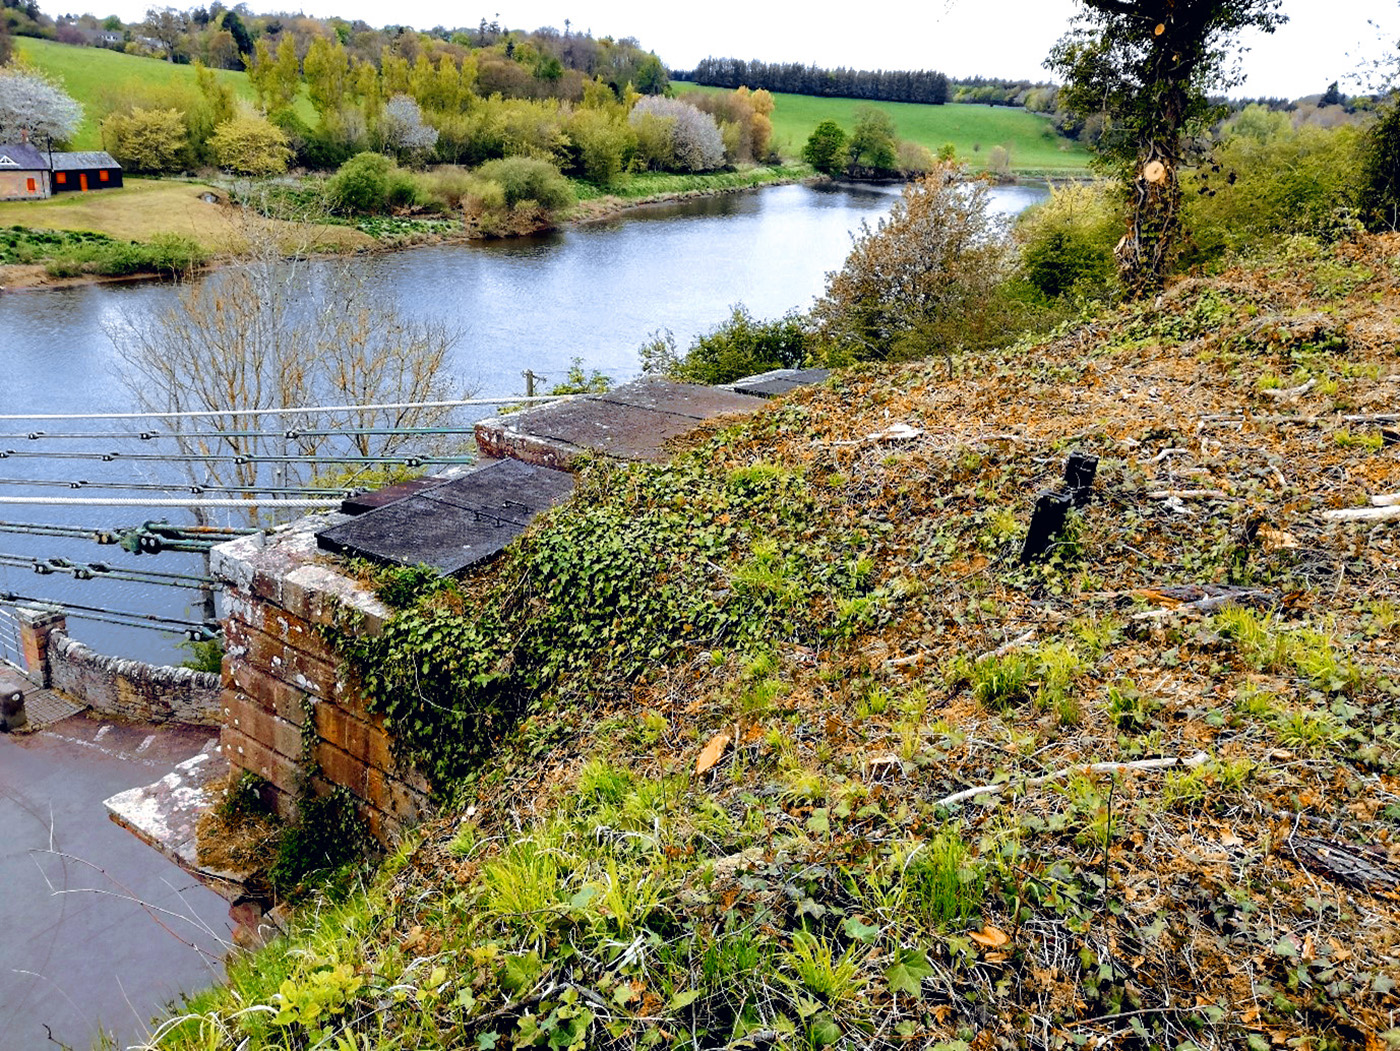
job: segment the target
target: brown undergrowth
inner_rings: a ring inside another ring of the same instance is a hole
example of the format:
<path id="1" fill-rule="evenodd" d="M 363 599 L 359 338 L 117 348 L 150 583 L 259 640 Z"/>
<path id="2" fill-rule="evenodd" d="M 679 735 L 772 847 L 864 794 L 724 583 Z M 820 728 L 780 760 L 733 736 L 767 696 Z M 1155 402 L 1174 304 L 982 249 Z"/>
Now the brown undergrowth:
<path id="1" fill-rule="evenodd" d="M 702 568 L 715 605 L 762 594 L 771 634 L 687 639 L 685 624 L 641 677 L 617 678 L 600 653 L 591 673 L 562 674 L 535 698 L 440 823 L 423 831 L 370 894 L 371 933 L 291 975 L 295 984 L 347 962 L 363 984 L 316 1025 L 239 1023 L 262 1040 L 374 1034 L 369 1046 L 1133 1048 L 1388 1048 L 1400 1043 L 1400 518 L 1345 523 L 1322 514 L 1400 492 L 1400 236 L 1322 250 L 1300 241 L 1272 262 L 1177 284 L 1155 302 L 1067 326 L 1046 342 L 973 359 L 851 369 L 699 444 L 707 475 L 734 480 L 778 464 L 801 496 L 790 533 L 743 537 Z M 1019 555 L 1036 493 L 1057 486 L 1071 450 L 1099 457 L 1092 499 L 1073 513 L 1046 560 L 1022 566 Z M 859 589 L 790 592 L 791 552 L 850 552 Z M 510 557 L 461 586 L 466 610 L 504 582 L 530 590 Z M 583 501 L 609 496 L 585 476 Z"/>

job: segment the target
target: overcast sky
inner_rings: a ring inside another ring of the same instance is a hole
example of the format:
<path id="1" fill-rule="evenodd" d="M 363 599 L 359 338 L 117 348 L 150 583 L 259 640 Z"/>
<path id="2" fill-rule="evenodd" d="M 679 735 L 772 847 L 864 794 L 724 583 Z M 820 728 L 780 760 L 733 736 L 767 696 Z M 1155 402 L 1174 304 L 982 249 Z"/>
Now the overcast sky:
<path id="1" fill-rule="evenodd" d="M 934 0 L 835 4 L 829 0 L 728 4 L 626 0 L 589 3 L 578 0 L 487 0 L 487 7 L 474 9 L 453 0 L 306 0 L 306 14 L 360 18 L 377 27 L 390 20 L 423 28 L 476 24 L 483 15 L 518 30 L 552 26 L 562 31 L 567 18 L 575 29 L 601 35 L 632 36 L 673 68 L 689 69 L 707 55 L 884 69 L 937 69 L 955 76 L 981 75 L 1015 78 L 1049 79 L 1041 63 L 1077 8 L 1073 0 Z M 1283 0 L 1290 22 L 1271 36 L 1256 36 L 1244 63 L 1248 79 L 1235 95 L 1296 97 L 1321 92 L 1335 79 L 1346 89 L 1362 59 L 1393 51 L 1400 34 L 1400 0 Z M 120 17 L 139 19 L 153 0 L 117 0 Z M 276 8 L 276 0 L 248 0 L 255 12 Z M 1368 19 L 1385 27 L 1382 39 Z"/>

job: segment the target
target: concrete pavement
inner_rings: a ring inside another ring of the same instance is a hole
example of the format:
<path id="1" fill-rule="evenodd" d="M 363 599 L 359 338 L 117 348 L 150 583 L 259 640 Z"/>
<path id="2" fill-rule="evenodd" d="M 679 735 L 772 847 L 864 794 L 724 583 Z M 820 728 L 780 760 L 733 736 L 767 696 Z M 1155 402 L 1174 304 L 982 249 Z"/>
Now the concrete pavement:
<path id="1" fill-rule="evenodd" d="M 222 975 L 222 958 L 230 932 L 227 903 L 144 843 L 109 820 L 102 801 L 117 792 L 156 781 L 178 763 L 202 750 L 212 737 L 210 730 L 115 724 L 77 714 L 31 736 L 0 735 L 0 1051 L 25 1051 L 56 1046 L 49 1038 L 80 1051 L 92 1047 L 100 1031 L 114 1036 L 122 1047 L 146 1035 L 148 1022 L 167 1002 L 211 984 Z"/>

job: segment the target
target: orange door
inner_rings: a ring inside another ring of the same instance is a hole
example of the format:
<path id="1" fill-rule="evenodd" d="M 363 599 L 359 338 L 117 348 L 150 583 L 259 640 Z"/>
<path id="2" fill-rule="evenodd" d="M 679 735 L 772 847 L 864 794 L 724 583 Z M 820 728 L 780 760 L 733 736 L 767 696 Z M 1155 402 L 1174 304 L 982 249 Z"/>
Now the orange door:
<path id="1" fill-rule="evenodd" d="M 85 193 L 88 189 L 88 182 L 86 173 L 80 173 L 80 190 Z"/>

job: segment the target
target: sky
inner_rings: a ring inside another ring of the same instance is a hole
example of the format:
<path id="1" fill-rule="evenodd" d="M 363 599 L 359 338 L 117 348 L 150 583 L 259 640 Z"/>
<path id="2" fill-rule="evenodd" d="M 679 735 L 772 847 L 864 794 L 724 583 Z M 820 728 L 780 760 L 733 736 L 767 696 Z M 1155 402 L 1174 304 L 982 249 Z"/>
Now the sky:
<path id="1" fill-rule="evenodd" d="M 1072 0 L 914 0 L 873 0 L 870 6 L 824 1 L 747 3 L 737 8 L 650 0 L 610 0 L 591 4 L 577 0 L 489 0 L 477 10 L 453 0 L 400 0 L 390 7 L 377 0 L 304 0 L 305 14 L 358 18 L 378 27 L 391 19 L 421 29 L 476 24 L 483 16 L 516 30 L 552 26 L 563 31 L 567 18 L 575 31 L 591 31 L 596 36 L 634 37 L 672 68 L 688 69 L 709 55 L 873 69 L 937 69 L 955 77 L 981 75 L 1011 78 L 1050 79 L 1041 63 L 1052 44 L 1066 30 L 1077 6 Z M 1283 9 L 1291 21 L 1269 36 L 1254 34 L 1244 59 L 1245 83 L 1230 93 L 1236 96 L 1298 97 L 1323 92 L 1334 79 L 1353 92 L 1363 86 L 1355 74 L 1363 59 L 1393 54 L 1400 35 L 1400 0 L 1284 0 Z M 116 13 L 125 19 L 140 19 L 152 0 L 117 0 Z M 247 0 L 259 12 L 283 6 L 276 0 Z M 1384 27 L 1384 37 L 1368 24 L 1368 19 Z M 175 0 L 183 8 L 196 0 Z"/>

